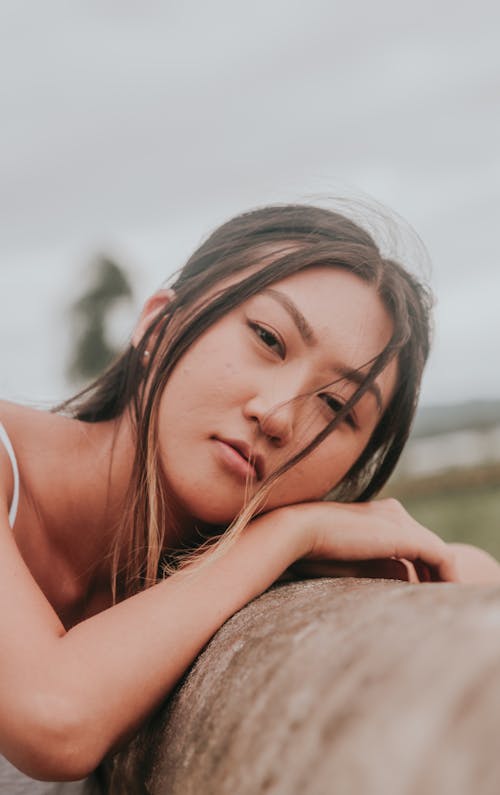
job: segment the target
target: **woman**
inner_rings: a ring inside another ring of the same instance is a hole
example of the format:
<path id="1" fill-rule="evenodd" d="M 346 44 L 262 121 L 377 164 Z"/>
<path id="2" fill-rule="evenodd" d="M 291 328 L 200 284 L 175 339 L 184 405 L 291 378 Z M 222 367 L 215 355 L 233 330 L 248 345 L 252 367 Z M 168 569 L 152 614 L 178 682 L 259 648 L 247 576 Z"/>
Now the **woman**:
<path id="1" fill-rule="evenodd" d="M 371 237 L 357 225 L 332 211 L 302 206 L 281 206 L 254 211 L 230 221 L 215 232 L 190 259 L 170 289 L 160 291 L 147 301 L 126 352 L 94 385 L 64 406 L 64 412 L 50 414 L 4 403 L 0 407 L 4 431 L 0 454 L 0 666 L 0 751 L 27 776 L 53 781 L 82 779 L 108 754 L 125 742 L 163 700 L 203 646 L 224 621 L 287 572 L 294 563 L 335 574 L 342 562 L 385 560 L 408 568 L 410 579 L 498 580 L 498 565 L 484 553 L 454 549 L 414 521 L 393 501 L 369 502 L 391 474 L 409 433 L 429 344 L 429 301 L 425 290 L 398 264 L 382 257 Z"/>

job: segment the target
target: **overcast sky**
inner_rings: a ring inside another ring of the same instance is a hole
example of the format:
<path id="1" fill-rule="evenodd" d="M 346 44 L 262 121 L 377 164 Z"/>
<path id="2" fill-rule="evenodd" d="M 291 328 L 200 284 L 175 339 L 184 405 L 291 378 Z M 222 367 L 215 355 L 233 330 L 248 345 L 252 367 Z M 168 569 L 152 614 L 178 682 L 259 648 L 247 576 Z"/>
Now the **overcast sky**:
<path id="1" fill-rule="evenodd" d="M 127 0 L 1 0 L 0 5 L 0 225 L 0 396 L 30 400 L 54 400 L 68 393 L 61 376 L 70 338 L 65 309 L 81 289 L 83 268 L 94 254 L 107 251 L 131 269 L 139 302 L 165 279 L 216 224 L 244 209 L 272 201 L 294 201 L 340 194 L 369 194 L 398 212 L 415 228 L 427 246 L 433 263 L 432 284 L 438 298 L 436 341 L 423 392 L 424 403 L 500 397 L 499 343 L 500 339 L 500 4 L 483 0 L 461 4 L 447 0 L 336 2 L 332 0 L 213 0 L 206 2 Z"/>

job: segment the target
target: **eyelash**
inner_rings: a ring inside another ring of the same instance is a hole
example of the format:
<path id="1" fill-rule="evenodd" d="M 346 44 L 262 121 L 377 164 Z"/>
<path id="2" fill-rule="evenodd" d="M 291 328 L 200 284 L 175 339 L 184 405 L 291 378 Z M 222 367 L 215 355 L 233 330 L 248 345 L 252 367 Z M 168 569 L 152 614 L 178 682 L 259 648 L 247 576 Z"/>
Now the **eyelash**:
<path id="1" fill-rule="evenodd" d="M 279 336 L 268 328 L 258 323 L 249 321 L 249 325 L 256 335 L 259 340 L 270 350 L 277 353 L 280 359 L 284 359 L 286 354 L 286 348 L 283 342 Z M 273 346 L 278 345 L 278 350 Z M 267 337 L 267 342 L 265 338 L 265 337 Z"/>
<path id="2" fill-rule="evenodd" d="M 327 393 L 320 393 L 319 396 L 324 402 L 335 414 L 342 410 L 344 404 L 337 398 Z M 349 412 L 343 419 L 349 426 L 353 428 L 358 428 L 357 423 L 353 414 Z"/>
<path id="3" fill-rule="evenodd" d="M 253 331 L 259 340 L 270 350 L 277 353 L 280 359 L 284 359 L 286 354 L 286 348 L 283 342 L 279 336 L 268 328 L 254 321 L 248 321 L 248 325 Z M 344 404 L 337 398 L 327 393 L 320 393 L 318 396 L 328 407 L 335 414 L 341 410 Z M 352 413 L 350 413 L 342 420 L 352 428 L 358 428 L 357 423 Z M 279 346 L 277 351 L 274 346 Z"/>

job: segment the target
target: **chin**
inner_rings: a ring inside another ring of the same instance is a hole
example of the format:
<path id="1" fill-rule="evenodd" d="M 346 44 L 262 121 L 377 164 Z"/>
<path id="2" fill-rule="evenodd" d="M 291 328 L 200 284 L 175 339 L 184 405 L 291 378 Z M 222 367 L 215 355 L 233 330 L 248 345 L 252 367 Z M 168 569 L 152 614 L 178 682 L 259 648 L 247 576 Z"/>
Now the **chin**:
<path id="1" fill-rule="evenodd" d="M 182 511 L 187 520 L 192 526 L 203 525 L 218 527 L 226 527 L 230 525 L 239 514 L 244 506 L 243 501 L 235 505 L 234 499 L 229 506 L 221 505 L 221 501 L 216 499 L 212 501 L 205 499 L 201 502 L 197 499 L 186 499 L 182 501 Z"/>

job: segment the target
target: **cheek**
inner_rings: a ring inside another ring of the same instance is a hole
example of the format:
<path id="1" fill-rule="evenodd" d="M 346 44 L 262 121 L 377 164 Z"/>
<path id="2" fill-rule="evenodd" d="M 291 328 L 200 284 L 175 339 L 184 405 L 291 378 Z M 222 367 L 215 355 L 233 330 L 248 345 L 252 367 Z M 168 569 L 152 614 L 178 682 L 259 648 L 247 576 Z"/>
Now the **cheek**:
<path id="1" fill-rule="evenodd" d="M 201 339 L 197 345 L 190 350 L 180 365 L 182 369 L 184 378 L 189 378 L 194 382 L 210 391 L 214 382 L 225 383 L 241 376 L 244 365 L 241 348 L 239 348 L 234 334 L 227 333 L 223 337 L 222 345 L 219 339 L 220 335 L 213 339 L 207 335 L 206 339 Z"/>
<path id="2" fill-rule="evenodd" d="M 221 346 L 212 343 L 207 339 L 190 349 L 186 356 L 179 362 L 166 385 L 162 398 L 160 412 L 163 419 L 163 431 L 168 432 L 167 437 L 176 436 L 182 431 L 187 433 L 201 427 L 209 421 L 209 427 L 214 430 L 210 424 L 235 405 L 240 405 L 245 386 L 249 380 L 246 366 L 241 356 L 236 356 L 232 348 L 227 345 Z"/>
<path id="3" fill-rule="evenodd" d="M 312 500 L 321 500 L 336 486 L 340 483 L 360 455 L 363 447 L 359 444 L 343 443 L 338 436 L 336 442 L 324 450 L 319 449 L 300 462 L 284 475 L 271 492 L 271 502 L 284 504 Z"/>

